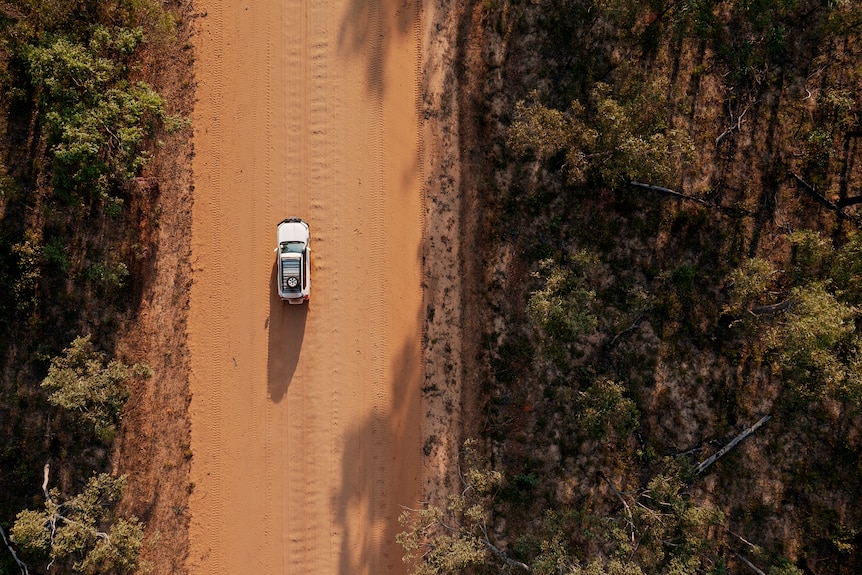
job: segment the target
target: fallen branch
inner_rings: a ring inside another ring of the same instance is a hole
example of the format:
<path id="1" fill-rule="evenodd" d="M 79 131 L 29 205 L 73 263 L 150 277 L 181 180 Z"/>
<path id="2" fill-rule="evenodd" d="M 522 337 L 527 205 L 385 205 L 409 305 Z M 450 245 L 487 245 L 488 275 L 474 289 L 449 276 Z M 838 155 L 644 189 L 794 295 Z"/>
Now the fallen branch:
<path id="1" fill-rule="evenodd" d="M 807 182 L 800 176 L 793 172 L 788 172 L 807 193 L 818 203 L 830 210 L 835 212 L 838 216 L 846 219 L 859 220 L 844 212 L 843 206 L 832 202 L 815 189 L 812 185 Z"/>
<path id="2" fill-rule="evenodd" d="M 755 315 L 760 315 L 769 313 L 773 313 L 787 309 L 793 304 L 794 300 L 793 299 L 789 299 L 775 304 L 757 306 L 753 307 L 749 312 Z"/>
<path id="3" fill-rule="evenodd" d="M 753 549 L 757 549 L 757 546 L 741 536 L 730 529 L 726 527 L 724 527 L 725 530 L 732 535 Z"/>
<path id="4" fill-rule="evenodd" d="M 700 198 L 684 194 L 671 189 L 633 180 L 629 182 L 630 185 L 644 189 L 661 193 L 682 199 L 693 201 L 705 206 L 709 206 L 711 204 Z"/>
<path id="5" fill-rule="evenodd" d="M 766 575 L 766 573 L 761 570 L 754 565 L 746 558 L 742 555 L 734 551 L 734 555 L 744 564 L 751 570 L 758 575 Z"/>
<path id="6" fill-rule="evenodd" d="M 480 526 L 483 533 L 483 543 L 500 559 L 505 562 L 507 566 L 514 567 L 518 567 L 529 572 L 530 568 L 525 564 L 511 558 L 505 553 L 490 542 L 487 532 L 486 526 L 484 524 Z"/>
<path id="7" fill-rule="evenodd" d="M 740 130 L 742 121 L 744 117 L 749 110 L 753 104 L 757 103 L 757 100 L 754 100 L 749 102 L 749 103 L 738 118 L 735 125 L 733 123 L 733 114 L 731 111 L 731 125 L 721 134 L 716 138 L 715 143 L 715 147 L 717 148 L 722 140 L 734 130 Z"/>
<path id="8" fill-rule="evenodd" d="M 765 415 L 756 423 L 742 432 L 716 453 L 698 465 L 695 469 L 695 474 L 700 474 L 721 457 L 731 450 L 739 443 L 754 432 L 769 420 L 772 417 L 769 415 Z"/>
<path id="9" fill-rule="evenodd" d="M 695 447 L 685 451 L 676 453 L 671 455 L 671 457 L 675 458 L 682 457 L 701 451 L 702 451 L 703 447 Z"/>
<path id="10" fill-rule="evenodd" d="M 622 504 L 624 507 L 630 529 L 631 542 L 635 544 L 635 532 L 633 518 L 631 510 L 628 504 L 622 494 L 613 484 L 607 476 L 601 471 L 599 471 L 599 475 L 606 483 Z"/>
<path id="11" fill-rule="evenodd" d="M 609 343 L 607 347 L 613 347 L 619 338 L 630 332 L 636 330 L 641 322 L 644 318 L 648 310 L 646 310 L 640 314 L 629 327 L 616 334 Z"/>
<path id="12" fill-rule="evenodd" d="M 797 174 L 793 172 L 788 173 L 801 185 L 803 189 L 809 193 L 813 199 L 822 205 L 834 211 L 838 211 L 838 206 L 821 194 L 810 184 Z"/>
<path id="13" fill-rule="evenodd" d="M 0 536 L 10 552 L 14 560 L 20 568 L 22 575 L 30 575 L 26 564 L 21 561 L 16 554 L 15 550 L 12 546 L 11 541 L 7 537 L 1 525 L 0 528 Z"/>

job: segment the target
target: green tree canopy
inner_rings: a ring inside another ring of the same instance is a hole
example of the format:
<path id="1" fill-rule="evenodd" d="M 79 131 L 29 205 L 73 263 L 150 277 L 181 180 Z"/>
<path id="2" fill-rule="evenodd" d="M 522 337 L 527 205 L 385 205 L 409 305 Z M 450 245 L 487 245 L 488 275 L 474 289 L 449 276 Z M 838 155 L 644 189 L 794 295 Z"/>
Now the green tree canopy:
<path id="1" fill-rule="evenodd" d="M 805 397 L 818 398 L 827 396 L 859 402 L 862 398 L 862 361 L 860 357 L 861 342 L 855 332 L 855 322 L 858 311 L 836 299 L 821 282 L 809 285 L 796 287 L 791 290 L 790 296 L 793 303 L 780 323 L 772 328 L 770 334 L 772 347 L 776 352 L 780 369 L 794 389 Z"/>
<path id="2" fill-rule="evenodd" d="M 182 126 L 182 120 L 166 113 L 163 98 L 144 82 L 128 82 L 128 70 L 123 61 L 144 39 L 141 28 L 119 28 L 111 30 L 103 26 L 95 26 L 88 46 L 63 36 L 52 37 L 43 44 L 26 47 L 24 57 L 30 82 L 38 90 L 43 122 L 47 129 L 48 148 L 54 158 L 54 185 L 58 190 L 75 194 L 83 198 L 104 197 L 115 187 L 137 175 L 149 159 L 143 148 L 144 140 L 162 126 L 172 130 Z"/>
<path id="3" fill-rule="evenodd" d="M 533 154 L 539 161 L 545 161 L 561 153 L 565 155 L 565 170 L 570 184 L 584 184 L 591 178 L 600 184 L 612 187 L 634 180 L 667 185 L 677 176 L 680 163 L 694 155 L 694 145 L 688 134 L 667 125 L 667 106 L 661 84 L 640 84 L 616 93 L 609 84 L 595 83 L 586 106 L 575 100 L 565 112 L 541 104 L 537 93 L 533 92 L 530 100 L 517 102 L 512 123 L 508 130 L 507 140 L 512 150 L 519 155 Z"/>
<path id="4" fill-rule="evenodd" d="M 96 351 L 91 341 L 91 335 L 77 337 L 64 351 L 63 355 L 52 359 L 47 377 L 42 381 L 42 387 L 49 391 L 48 401 L 54 405 L 68 410 L 81 420 L 91 426 L 99 437 L 105 440 L 111 439 L 121 416 L 121 412 L 129 395 L 126 381 L 130 375 L 130 367 L 118 361 L 107 361 L 102 353 Z"/>

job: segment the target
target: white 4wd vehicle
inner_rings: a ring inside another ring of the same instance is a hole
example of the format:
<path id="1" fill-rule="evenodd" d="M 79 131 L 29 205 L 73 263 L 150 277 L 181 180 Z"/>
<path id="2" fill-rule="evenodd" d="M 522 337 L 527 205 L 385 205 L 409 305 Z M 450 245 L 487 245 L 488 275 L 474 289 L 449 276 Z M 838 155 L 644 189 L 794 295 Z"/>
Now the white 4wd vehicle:
<path id="1" fill-rule="evenodd" d="M 291 304 L 301 304 L 309 299 L 310 289 L 310 237 L 308 224 L 299 218 L 293 217 L 284 219 L 277 227 L 277 274 L 278 292 L 281 299 L 287 301 Z"/>

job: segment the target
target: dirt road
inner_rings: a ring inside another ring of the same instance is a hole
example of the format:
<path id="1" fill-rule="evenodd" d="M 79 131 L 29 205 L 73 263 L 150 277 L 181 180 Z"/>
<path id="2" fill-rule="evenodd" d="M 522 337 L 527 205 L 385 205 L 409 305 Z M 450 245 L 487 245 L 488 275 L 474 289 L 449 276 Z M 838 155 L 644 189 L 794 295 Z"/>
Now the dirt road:
<path id="1" fill-rule="evenodd" d="M 199 32 L 195 40 L 197 95 L 194 142 L 193 284 L 189 325 L 191 359 L 192 481 L 189 571 L 193 574 L 291 573 L 304 575 L 404 573 L 400 549 L 394 542 L 401 505 L 415 505 L 421 498 L 421 335 L 422 169 L 417 102 L 420 62 L 418 5 L 411 2 L 350 0 L 200 0 Z M 312 292 L 309 306 L 290 306 L 279 301 L 274 288 L 275 225 L 286 216 L 300 216 L 310 223 L 312 235 Z"/>

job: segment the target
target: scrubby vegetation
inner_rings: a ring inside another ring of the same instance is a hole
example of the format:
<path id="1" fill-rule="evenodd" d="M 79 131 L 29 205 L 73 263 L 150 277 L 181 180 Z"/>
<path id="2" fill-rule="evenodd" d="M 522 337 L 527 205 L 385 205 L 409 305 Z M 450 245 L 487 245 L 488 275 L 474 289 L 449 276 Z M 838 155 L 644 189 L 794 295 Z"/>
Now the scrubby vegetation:
<path id="1" fill-rule="evenodd" d="M 862 456 L 862 233 L 857 205 L 861 202 L 862 4 L 854 0 L 678 0 L 502 0 L 473 3 L 462 84 L 472 89 L 461 99 L 465 165 L 479 167 L 465 176 L 463 190 L 475 203 L 476 232 L 488 266 L 471 287 L 483 296 L 464 312 L 479 315 L 487 330 L 466 384 L 482 388 L 479 423 L 473 430 L 488 457 L 480 462 L 466 450 L 457 497 L 448 504 L 405 515 L 402 539 L 416 573 L 667 574 L 703 573 L 852 574 L 862 570 Z M 498 474 L 490 491 L 478 491 L 471 474 Z M 720 449 L 757 422 L 757 429 L 728 451 Z"/>
<path id="2" fill-rule="evenodd" d="M 89 335 L 76 338 L 60 357 L 53 358 L 47 374 L 41 386 L 49 391 L 48 400 L 52 405 L 68 410 L 76 420 L 92 428 L 98 438 L 107 442 L 112 440 L 116 432 L 116 426 L 129 395 L 126 383 L 131 371 L 143 374 L 150 374 L 149 366 L 137 364 L 131 368 L 116 360 L 106 363 L 103 354 L 94 351 Z"/>
<path id="3" fill-rule="evenodd" d="M 107 473 L 116 467 L 109 454 L 130 394 L 127 382 L 152 375 L 151 369 L 115 352 L 121 329 L 136 309 L 159 216 L 150 210 L 159 187 L 139 178 L 162 141 L 188 126 L 148 81 L 141 54 L 146 48 L 174 41 L 175 24 L 166 3 L 149 0 L 13 0 L 0 5 L 0 294 L 0 478 L 0 527 L 8 537 L 0 553 L 0 573 L 18 573 L 26 563 L 31 572 L 123 572 L 137 569 L 143 537 L 141 521 L 117 508 L 127 479 Z"/>

